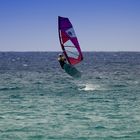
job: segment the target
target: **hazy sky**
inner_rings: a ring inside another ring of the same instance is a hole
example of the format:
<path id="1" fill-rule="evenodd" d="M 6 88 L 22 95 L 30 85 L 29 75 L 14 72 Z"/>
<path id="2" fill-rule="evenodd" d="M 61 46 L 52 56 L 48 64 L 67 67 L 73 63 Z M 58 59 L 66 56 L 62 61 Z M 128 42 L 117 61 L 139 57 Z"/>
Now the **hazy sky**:
<path id="1" fill-rule="evenodd" d="M 0 0 L 0 51 L 61 51 L 58 36 L 57 17 L 60 16 L 68 17 L 71 21 L 73 25 L 80 44 L 83 51 L 140 51 L 140 0 Z"/>

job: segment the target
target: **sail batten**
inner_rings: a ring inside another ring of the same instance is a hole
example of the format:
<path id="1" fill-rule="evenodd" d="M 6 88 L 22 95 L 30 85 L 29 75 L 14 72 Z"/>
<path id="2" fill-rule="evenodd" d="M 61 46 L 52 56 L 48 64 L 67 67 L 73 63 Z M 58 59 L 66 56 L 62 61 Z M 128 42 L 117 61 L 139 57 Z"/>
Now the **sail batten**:
<path id="1" fill-rule="evenodd" d="M 68 18 L 62 17 L 59 16 L 58 19 L 58 24 L 59 38 L 60 42 L 63 52 L 66 57 L 66 58 L 69 63 L 69 64 L 74 65 L 81 62 L 83 60 L 83 56 L 81 51 L 80 46 L 78 42 L 78 40 L 73 27 L 71 23 Z"/>

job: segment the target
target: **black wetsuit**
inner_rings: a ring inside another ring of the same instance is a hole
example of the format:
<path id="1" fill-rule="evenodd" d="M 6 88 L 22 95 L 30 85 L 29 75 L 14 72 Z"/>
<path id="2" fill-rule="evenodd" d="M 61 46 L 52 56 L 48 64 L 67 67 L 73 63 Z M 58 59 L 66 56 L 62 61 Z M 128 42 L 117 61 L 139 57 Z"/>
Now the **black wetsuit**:
<path id="1" fill-rule="evenodd" d="M 62 69 L 64 69 L 64 67 L 65 61 L 60 59 L 61 60 L 58 60 Z"/>

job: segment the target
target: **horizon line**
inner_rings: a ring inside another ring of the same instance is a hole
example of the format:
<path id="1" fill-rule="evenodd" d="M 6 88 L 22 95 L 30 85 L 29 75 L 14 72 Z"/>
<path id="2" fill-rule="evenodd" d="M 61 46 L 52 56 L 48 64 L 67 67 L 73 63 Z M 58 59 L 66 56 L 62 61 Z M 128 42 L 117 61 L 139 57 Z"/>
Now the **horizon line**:
<path id="1" fill-rule="evenodd" d="M 11 53 L 14 52 L 16 53 L 20 52 L 18 53 L 22 52 L 20 53 L 25 52 L 34 52 L 32 53 L 41 52 L 45 52 L 43 53 L 48 52 L 54 53 L 63 52 L 61 51 L 0 51 L 0 53 Z M 82 51 L 83 53 L 86 52 L 135 52 L 140 53 L 140 51 Z"/>

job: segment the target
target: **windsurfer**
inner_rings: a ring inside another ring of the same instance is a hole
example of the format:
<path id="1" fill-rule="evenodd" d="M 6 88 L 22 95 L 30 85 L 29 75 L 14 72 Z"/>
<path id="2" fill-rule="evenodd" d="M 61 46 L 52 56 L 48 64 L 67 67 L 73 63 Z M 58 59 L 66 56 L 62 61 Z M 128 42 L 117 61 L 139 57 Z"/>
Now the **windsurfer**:
<path id="1" fill-rule="evenodd" d="M 66 64 L 66 59 L 63 54 L 59 54 L 58 56 L 58 60 L 62 69 L 64 69 L 64 64 Z"/>

